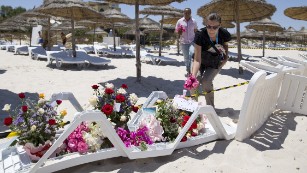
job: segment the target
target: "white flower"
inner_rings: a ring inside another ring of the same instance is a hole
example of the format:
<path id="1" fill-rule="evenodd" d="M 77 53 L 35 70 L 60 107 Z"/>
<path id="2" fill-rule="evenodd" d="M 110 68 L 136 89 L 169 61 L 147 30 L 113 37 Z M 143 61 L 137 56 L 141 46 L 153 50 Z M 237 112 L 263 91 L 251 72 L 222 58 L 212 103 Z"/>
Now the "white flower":
<path id="1" fill-rule="evenodd" d="M 129 96 L 129 98 L 131 102 L 133 105 L 137 103 L 136 102 L 138 101 L 138 98 L 136 94 L 135 93 L 131 93 Z"/>
<path id="2" fill-rule="evenodd" d="M 200 122 L 197 124 L 197 130 L 201 130 L 201 129 L 205 128 L 204 124 Z"/>
<path id="3" fill-rule="evenodd" d="M 36 130 L 36 126 L 34 125 L 31 126 L 31 131 L 35 131 Z"/>
<path id="4" fill-rule="evenodd" d="M 157 99 L 156 103 L 158 103 L 158 104 L 162 102 L 162 100 L 161 99 Z"/>
<path id="5" fill-rule="evenodd" d="M 117 93 L 122 94 L 126 94 L 127 92 L 125 89 L 121 88 L 120 87 L 117 91 Z"/>
<path id="6" fill-rule="evenodd" d="M 115 86 L 111 83 L 106 83 L 105 86 L 107 88 L 113 89 L 114 87 Z"/>
<path id="7" fill-rule="evenodd" d="M 45 114 L 43 113 L 45 112 L 43 108 L 39 108 L 37 112 L 39 115 Z"/>
<path id="8" fill-rule="evenodd" d="M 90 104 L 90 105 L 95 106 L 97 105 L 98 101 L 98 100 L 97 96 L 91 96 L 93 97 L 89 98 L 89 100 L 88 100 Z"/>
<path id="9" fill-rule="evenodd" d="M 122 115 L 120 118 L 120 121 L 125 122 L 127 119 L 127 117 Z"/>
<path id="10" fill-rule="evenodd" d="M 39 105 L 44 104 L 45 104 L 47 100 L 46 100 L 42 98 L 43 99 L 39 99 L 38 102 Z"/>
<path id="11" fill-rule="evenodd" d="M 178 108 L 178 104 L 174 103 L 172 105 L 172 109 L 175 110 L 179 109 Z"/>
<path id="12" fill-rule="evenodd" d="M 198 135 L 199 131 L 196 129 L 191 130 L 196 134 Z"/>
<path id="13" fill-rule="evenodd" d="M 11 104 L 5 104 L 2 110 L 5 111 L 9 111 L 11 107 Z"/>
<path id="14" fill-rule="evenodd" d="M 178 127 L 178 133 L 180 133 L 182 129 L 181 127 Z"/>

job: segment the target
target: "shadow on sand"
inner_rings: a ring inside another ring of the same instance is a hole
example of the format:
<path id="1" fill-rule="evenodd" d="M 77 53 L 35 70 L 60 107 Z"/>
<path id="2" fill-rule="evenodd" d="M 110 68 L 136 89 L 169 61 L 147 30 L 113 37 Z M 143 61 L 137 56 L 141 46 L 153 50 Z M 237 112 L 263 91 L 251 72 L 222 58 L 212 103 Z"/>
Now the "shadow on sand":
<path id="1" fill-rule="evenodd" d="M 273 150 L 277 150 L 283 148 L 282 145 L 287 137 L 290 130 L 295 132 L 296 128 L 297 122 L 294 120 L 296 116 L 304 116 L 304 115 L 285 112 L 279 111 L 277 111 L 269 117 L 267 121 L 249 138 L 243 141 L 243 142 L 248 144 L 252 146 L 256 149 L 260 151 Z"/>
<path id="2" fill-rule="evenodd" d="M 3 125 L 3 119 L 9 115 L 9 113 L 2 110 L 5 104 L 11 104 L 11 108 L 12 110 L 14 109 L 21 104 L 21 101 L 18 95 L 20 93 L 15 93 L 8 90 L 6 90 L 0 89 L 0 132 L 1 132 L 8 129 L 7 127 Z M 26 98 L 34 99 L 32 100 L 37 99 L 38 101 L 38 93 L 31 93 L 25 92 Z"/>
<path id="3" fill-rule="evenodd" d="M 141 77 L 141 83 L 137 82 L 136 81 L 136 77 L 129 77 L 124 79 L 116 78 L 118 79 L 107 81 L 110 83 L 114 83 L 115 87 L 119 87 L 123 84 L 127 84 L 128 86 L 128 92 L 132 91 L 136 93 L 138 97 L 145 97 L 147 98 L 152 92 L 153 91 L 168 91 L 170 92 L 166 93 L 170 98 L 174 97 L 177 94 L 182 93 L 183 88 L 184 80 L 176 80 L 174 81 L 166 80 L 162 78 L 158 78 L 153 76 L 148 76 L 150 77 Z M 105 83 L 98 83 L 104 87 Z"/>

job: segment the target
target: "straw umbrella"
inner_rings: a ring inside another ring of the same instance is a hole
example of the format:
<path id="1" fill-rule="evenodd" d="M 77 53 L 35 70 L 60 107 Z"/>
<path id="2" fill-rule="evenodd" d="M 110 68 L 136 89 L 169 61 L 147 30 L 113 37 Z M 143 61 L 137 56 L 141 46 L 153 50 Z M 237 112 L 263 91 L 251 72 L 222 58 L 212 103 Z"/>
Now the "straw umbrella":
<path id="1" fill-rule="evenodd" d="M 160 28 L 161 32 L 160 30 L 159 48 L 159 56 L 161 56 L 162 42 L 163 30 L 164 16 L 166 15 L 171 16 L 178 17 L 182 16 L 183 12 L 183 10 L 177 9 L 169 5 L 164 5 L 166 6 L 153 6 L 143 9 L 145 10 L 140 11 L 140 14 L 156 15 L 160 15 L 162 16 L 161 19 L 160 23 L 161 23 Z"/>
<path id="2" fill-rule="evenodd" d="M 168 17 L 167 17 L 162 21 L 166 24 L 171 24 L 176 25 L 177 21 L 182 17 L 174 17 L 170 16 Z M 179 45 L 179 36 L 178 34 L 176 38 L 177 42 L 177 54 L 178 56 L 180 52 Z"/>
<path id="3" fill-rule="evenodd" d="M 73 57 L 76 57 L 75 41 L 74 34 L 74 21 L 76 20 L 93 19 L 102 18 L 100 19 L 105 19 L 105 17 L 100 13 L 89 7 L 87 7 L 85 3 L 80 0 L 44 0 L 44 3 L 41 8 L 38 9 L 38 12 L 40 12 L 52 15 L 71 19 L 72 35 L 72 41 Z"/>
<path id="4" fill-rule="evenodd" d="M 263 58 L 265 55 L 265 31 L 274 32 L 276 33 L 278 31 L 283 31 L 283 28 L 278 24 L 271 20 L 267 18 L 257 21 L 254 21 L 250 23 L 250 24 L 246 26 L 246 28 L 253 29 L 257 31 L 263 31 Z"/>
<path id="5" fill-rule="evenodd" d="M 136 60 L 137 78 L 137 82 L 140 82 L 141 80 L 141 72 L 140 53 L 140 46 L 139 21 L 139 5 L 166 5 L 171 3 L 172 2 L 181 2 L 185 0 L 105 0 L 109 2 L 122 3 L 131 5 L 135 5 L 135 18 L 136 36 Z"/>
<path id="6" fill-rule="evenodd" d="M 102 14 L 104 14 L 109 20 L 110 18 L 110 22 L 112 25 L 112 29 L 114 33 L 113 34 L 114 50 L 115 51 L 116 51 L 115 36 L 115 29 L 114 24 L 117 23 L 122 22 L 120 23 L 126 22 L 130 22 L 131 20 L 128 16 L 122 13 L 115 9 L 109 9 L 105 10 Z"/>
<path id="7" fill-rule="evenodd" d="M 229 21 L 222 21 L 221 24 L 222 27 L 225 28 L 233 28 L 236 26 L 234 24 Z"/>
<path id="8" fill-rule="evenodd" d="M 306 27 L 302 27 L 301 30 L 294 34 L 296 36 L 302 36 L 302 44 L 301 44 L 302 46 L 304 42 L 305 44 L 305 37 L 307 34 L 307 29 L 304 28 Z"/>
<path id="9" fill-rule="evenodd" d="M 303 6 L 301 7 L 293 7 L 287 8 L 284 12 L 285 15 L 291 18 L 299 20 L 307 20 L 307 6 Z"/>
<path id="10" fill-rule="evenodd" d="M 284 31 L 284 33 L 288 35 L 288 33 L 290 37 L 289 42 L 289 47 L 290 47 L 292 39 L 291 36 L 297 32 L 294 28 L 290 26 L 287 30 Z"/>
<path id="11" fill-rule="evenodd" d="M 263 19 L 263 18 L 271 16 L 276 10 L 275 6 L 269 4 L 264 0 L 213 0 L 213 1 L 207 4 L 206 4 L 198 9 L 197 14 L 203 17 L 206 17 L 209 13 L 213 12 L 217 12 L 222 18 L 223 21 L 235 21 L 236 23 L 237 42 L 238 46 L 238 60 L 240 63 L 241 57 L 241 51 L 240 28 L 240 23 Z M 241 74 L 243 73 L 243 69 L 241 66 L 239 69 L 239 73 Z"/>

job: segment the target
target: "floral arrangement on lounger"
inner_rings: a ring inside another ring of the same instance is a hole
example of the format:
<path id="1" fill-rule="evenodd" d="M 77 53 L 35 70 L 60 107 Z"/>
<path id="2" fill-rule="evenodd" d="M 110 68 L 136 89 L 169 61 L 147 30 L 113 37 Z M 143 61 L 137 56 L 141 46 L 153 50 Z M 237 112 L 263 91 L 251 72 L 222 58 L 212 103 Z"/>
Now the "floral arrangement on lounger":
<path id="1" fill-rule="evenodd" d="M 89 100 L 89 105 L 91 109 L 98 110 L 105 114 L 108 119 L 127 148 L 136 148 L 140 150 L 147 150 L 148 146 L 158 143 L 173 142 L 176 138 L 191 116 L 192 112 L 185 111 L 177 108 L 172 99 L 168 99 L 164 100 L 158 99 L 152 108 L 147 109 L 151 111 L 142 110 L 147 114 L 138 122 L 138 128 L 134 131 L 129 130 L 127 124 L 130 119 L 133 112 L 137 112 L 140 106 L 136 106 L 138 99 L 135 93 L 130 94 L 127 92 L 128 86 L 123 84 L 117 90 L 112 83 L 107 83 L 103 86 L 96 85 L 92 85 L 93 95 Z M 50 147 L 55 138 L 56 130 L 64 126 L 63 117 L 67 114 L 65 110 L 57 114 L 57 107 L 61 104 L 62 100 L 57 100 L 56 103 L 49 103 L 42 95 L 36 104 L 29 100 L 21 93 L 19 96 L 22 101 L 22 106 L 17 108 L 15 112 L 9 117 L 5 119 L 5 124 L 18 134 L 18 143 L 23 146 L 27 152 L 34 161 L 39 159 Z M 53 156 L 76 152 L 83 154 L 90 152 L 95 152 L 101 149 L 114 147 L 96 122 L 82 122 L 68 137 Z M 184 142 L 204 133 L 205 133 L 205 117 L 199 116 L 193 123 L 181 141 Z M 7 104 L 4 109 L 8 111 L 11 110 Z M 183 95 L 181 97 L 186 99 Z"/>
<path id="2" fill-rule="evenodd" d="M 143 110 L 143 112 L 148 114 L 144 118 L 139 121 L 138 129 L 134 131 L 130 131 L 127 126 L 127 124 L 130 119 L 131 112 L 138 112 L 139 107 L 135 105 L 138 99 L 135 93 L 130 94 L 126 91 L 128 87 L 125 83 L 117 90 L 112 83 L 107 83 L 105 86 L 93 85 L 94 95 L 89 100 L 90 105 L 96 110 L 101 110 L 106 116 L 115 129 L 118 135 L 127 148 L 136 147 L 142 150 L 146 150 L 148 146 L 157 143 L 174 141 L 191 116 L 192 112 L 189 112 L 178 109 L 171 99 L 161 100 L 157 100 L 154 107 L 154 111 L 149 111 Z M 104 132 L 100 129 L 96 129 L 98 128 L 95 122 L 90 123 L 84 122 L 71 134 L 67 140 L 68 152 L 76 152 L 84 153 L 92 151 L 96 151 L 100 149 L 113 147 L 110 141 L 105 137 Z M 205 117 L 199 116 L 189 129 L 186 134 L 181 140 L 183 142 L 193 137 L 201 134 L 205 132 Z"/>
<path id="3" fill-rule="evenodd" d="M 14 134 L 11 134 L 12 136 L 17 135 L 19 139 L 17 141 L 18 145 L 22 145 L 26 152 L 29 156 L 32 161 L 37 161 L 51 146 L 55 139 L 56 131 L 65 125 L 63 121 L 64 116 L 67 114 L 66 110 L 63 110 L 58 113 L 57 110 L 58 106 L 63 102 L 60 100 L 56 100 L 56 102 L 52 103 L 45 99 L 44 94 L 39 94 L 37 100 L 32 100 L 26 97 L 25 93 L 21 93 L 17 96 L 19 96 L 21 103 L 18 107 L 12 110 L 10 104 L 5 104 L 3 110 L 8 112 L 9 116 L 4 119 L 4 124 L 10 128 Z M 54 153 L 53 157 L 54 156 L 58 153 Z"/>

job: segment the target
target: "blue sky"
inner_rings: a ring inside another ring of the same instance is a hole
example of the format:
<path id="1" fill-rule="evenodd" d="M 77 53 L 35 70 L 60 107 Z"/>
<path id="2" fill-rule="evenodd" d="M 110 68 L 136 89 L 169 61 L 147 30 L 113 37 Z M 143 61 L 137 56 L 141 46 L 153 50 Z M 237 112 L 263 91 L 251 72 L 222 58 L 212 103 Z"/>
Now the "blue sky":
<path id="1" fill-rule="evenodd" d="M 267 0 L 268 3 L 275 5 L 277 9 L 273 16 L 272 15 L 272 20 L 276 22 L 282 26 L 287 28 L 290 26 L 294 27 L 296 30 L 300 30 L 303 25 L 306 29 L 307 27 L 307 21 L 297 20 L 292 19 L 284 15 L 284 10 L 289 7 L 306 6 L 307 4 L 306 0 Z M 198 8 L 203 5 L 211 1 L 209 0 L 190 0 L 180 3 L 171 3 L 171 5 L 177 8 L 182 9 L 188 7 L 192 9 L 192 17 L 196 19 L 198 23 L 199 28 L 203 27 L 202 22 L 202 18 L 196 14 Z M 43 0 L 0 0 L 0 5 L 9 5 L 15 7 L 21 6 L 27 9 L 32 9 L 35 5 L 36 7 L 42 4 Z M 130 17 L 130 18 L 134 18 L 134 6 L 126 5 L 122 5 L 121 3 L 120 8 L 123 10 L 121 11 Z M 148 16 L 151 18 L 159 22 L 160 18 L 161 17 L 157 16 Z M 245 26 L 249 23 L 244 23 L 242 24 L 241 25 L 241 30 L 245 30 L 244 26 Z M 228 30 L 232 33 L 234 32 L 234 29 L 232 29 Z M 141 6 L 140 9 L 147 7 L 148 6 Z"/>

